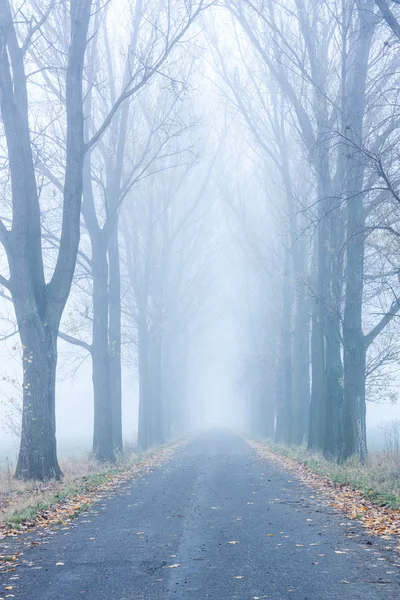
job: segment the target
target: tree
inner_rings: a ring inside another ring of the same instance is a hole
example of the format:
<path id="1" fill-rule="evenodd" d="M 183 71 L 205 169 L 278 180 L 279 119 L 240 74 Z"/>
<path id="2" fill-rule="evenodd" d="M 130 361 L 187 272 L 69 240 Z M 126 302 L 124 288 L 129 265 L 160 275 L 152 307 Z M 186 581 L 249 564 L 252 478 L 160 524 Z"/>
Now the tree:
<path id="1" fill-rule="evenodd" d="M 6 0 L 0 2 L 0 70 L 1 112 L 7 145 L 12 186 L 12 225 L 10 230 L 1 222 L 1 240 L 6 250 L 11 278 L 0 281 L 11 292 L 23 348 L 23 384 L 24 396 L 21 443 L 16 475 L 21 478 L 34 479 L 59 478 L 61 474 L 57 460 L 55 430 L 55 385 L 57 354 L 57 334 L 64 307 L 68 297 L 73 276 L 79 243 L 80 213 L 83 178 L 82 172 L 85 149 L 83 130 L 82 76 L 92 3 L 75 0 L 70 4 L 70 41 L 65 81 L 67 122 L 66 136 L 67 140 L 65 178 L 63 186 L 63 211 L 62 234 L 56 267 L 50 281 L 46 284 L 42 254 L 39 194 L 30 133 L 28 84 L 25 69 L 25 60 L 28 47 L 53 9 L 55 2 L 51 2 L 44 13 L 35 14 L 36 26 L 30 26 L 21 47 L 10 3 Z"/>
<path id="2" fill-rule="evenodd" d="M 92 1 L 72 0 L 70 4 L 49 2 L 43 11 L 34 1 L 19 7 L 18 18 L 14 18 L 10 1 L 4 0 L 0 3 L 1 35 L 0 89 L 1 93 L 1 111 L 7 145 L 12 187 L 12 229 L 1 223 L 1 240 L 6 250 L 10 273 L 10 279 L 2 278 L 0 283 L 11 292 L 24 352 L 24 402 L 21 444 L 16 476 L 24 478 L 59 478 L 61 474 L 57 461 L 55 429 L 55 384 L 57 357 L 57 339 L 62 314 L 69 295 L 79 248 L 81 203 L 85 157 L 94 151 L 123 104 L 147 84 L 168 58 L 173 48 L 182 41 L 187 31 L 207 6 L 203 1 L 186 3 L 169 19 L 169 8 L 163 22 L 169 26 L 170 35 L 167 40 L 153 35 L 159 28 L 154 28 L 150 52 L 152 63 L 131 73 L 122 90 L 98 125 L 94 124 L 90 139 L 85 140 L 84 123 L 83 78 L 92 6 Z M 43 258 L 39 174 L 42 170 L 35 159 L 35 146 L 31 136 L 30 112 L 33 99 L 26 71 L 27 59 L 47 57 L 39 49 L 44 43 L 48 56 L 56 48 L 61 50 L 64 39 L 58 32 L 67 23 L 70 29 L 64 80 L 60 90 L 57 76 L 51 77 L 51 68 L 46 64 L 36 72 L 36 82 L 48 92 L 58 94 L 58 100 L 65 98 L 66 120 L 58 119 L 58 133 L 66 138 L 65 157 L 61 188 L 63 196 L 60 244 L 54 271 L 48 281 Z M 93 4 L 97 14 L 101 7 Z M 104 412 L 101 421 L 105 423 Z"/>

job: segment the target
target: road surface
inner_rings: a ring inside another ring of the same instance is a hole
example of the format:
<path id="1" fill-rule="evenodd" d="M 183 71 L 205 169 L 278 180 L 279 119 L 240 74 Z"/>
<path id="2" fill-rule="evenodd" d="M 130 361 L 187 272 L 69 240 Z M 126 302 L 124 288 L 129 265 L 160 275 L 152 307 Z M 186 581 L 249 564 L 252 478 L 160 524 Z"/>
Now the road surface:
<path id="1" fill-rule="evenodd" d="M 201 435 L 179 450 L 172 459 L 143 478 L 124 486 L 123 490 L 112 498 L 105 500 L 74 522 L 74 528 L 49 536 L 45 543 L 34 547 L 24 555 L 28 563 L 3 578 L 0 598 L 11 593 L 16 600 L 206 600 L 290 599 L 295 600 L 388 600 L 400 597 L 400 570 L 391 564 L 392 550 L 385 549 L 384 542 L 367 537 L 358 523 L 350 522 L 323 504 L 312 491 L 289 474 L 258 458 L 241 438 L 226 432 L 214 432 Z M 3 590 L 11 584 L 12 591 Z"/>

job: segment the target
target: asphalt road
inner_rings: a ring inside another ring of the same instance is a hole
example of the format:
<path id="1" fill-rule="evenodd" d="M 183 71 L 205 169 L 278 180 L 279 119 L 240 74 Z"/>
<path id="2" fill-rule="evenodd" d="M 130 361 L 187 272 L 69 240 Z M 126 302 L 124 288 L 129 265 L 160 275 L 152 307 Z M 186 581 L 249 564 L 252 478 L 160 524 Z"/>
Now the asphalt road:
<path id="1" fill-rule="evenodd" d="M 305 600 L 353 600 L 398 599 L 400 595 L 400 570 L 391 564 L 392 550 L 385 549 L 384 542 L 368 538 L 360 526 L 325 506 L 315 494 L 288 474 L 257 458 L 243 440 L 229 432 L 215 432 L 199 436 L 178 452 L 174 458 L 141 479 L 124 486 L 121 492 L 99 504 L 76 521 L 73 528 L 50 535 L 45 542 L 24 554 L 28 563 L 3 578 L 0 597 L 12 594 L 15 600 L 142 600 L 251 600 L 255 598 Z M 4 590 L 11 584 L 12 591 Z"/>

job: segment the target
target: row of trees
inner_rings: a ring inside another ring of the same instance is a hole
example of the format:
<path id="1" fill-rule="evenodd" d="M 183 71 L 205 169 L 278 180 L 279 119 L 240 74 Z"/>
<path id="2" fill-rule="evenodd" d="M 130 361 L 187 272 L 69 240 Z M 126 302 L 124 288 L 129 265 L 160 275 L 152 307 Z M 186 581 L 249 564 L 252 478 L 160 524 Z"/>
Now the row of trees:
<path id="1" fill-rule="evenodd" d="M 8 267 L 2 265 L 2 297 L 12 302 L 23 351 L 23 406 L 21 440 L 16 476 L 22 478 L 58 478 L 62 475 L 57 461 L 55 404 L 58 336 L 91 355 L 94 403 L 93 452 L 98 459 L 113 461 L 115 451 L 122 452 L 121 363 L 124 342 L 137 357 L 139 373 L 139 444 L 144 449 L 183 429 L 184 372 L 180 367 L 187 354 L 191 317 L 203 303 L 195 290 L 201 279 L 205 257 L 197 241 L 204 226 L 204 213 L 198 208 L 213 163 L 206 160 L 207 168 L 198 171 L 198 158 L 204 150 L 199 142 L 198 119 L 192 108 L 192 78 L 196 63 L 196 46 L 189 34 L 208 5 L 205 1 L 146 3 L 141 0 L 117 3 L 88 0 L 15 2 L 0 0 L 0 91 L 2 163 L 2 215 L 0 233 Z M 121 324 L 125 318 L 129 340 L 124 340 Z M 112 36 L 116 27 L 121 36 Z"/>
<path id="2" fill-rule="evenodd" d="M 399 310 L 397 249 L 399 108 L 397 88 L 399 22 L 397 0 L 289 0 L 285 3 L 250 0 L 228 0 L 222 4 L 200 0 L 166 2 L 79 0 L 0 0 L 1 222 L 1 297 L 12 304 L 23 351 L 23 403 L 21 441 L 16 476 L 23 478 L 60 478 L 56 445 L 56 383 L 58 338 L 74 347 L 74 362 L 91 358 L 94 402 L 93 452 L 99 460 L 111 461 L 123 450 L 122 415 L 122 364 L 138 370 L 139 388 L 138 442 L 143 450 L 185 430 L 188 402 L 186 383 L 193 341 L 204 320 L 204 308 L 213 290 L 211 271 L 218 255 L 223 228 L 218 221 L 226 214 L 235 245 L 225 250 L 240 277 L 234 305 L 241 335 L 242 364 L 239 385 L 247 407 L 250 429 L 286 443 L 306 443 L 341 461 L 354 454 L 366 460 L 366 397 L 386 395 L 385 377 L 398 358 L 396 314 Z M 213 116 L 202 94 L 201 88 L 213 97 Z"/>
<path id="3" fill-rule="evenodd" d="M 228 3 L 237 52 L 229 61 L 219 42 L 214 42 L 217 51 L 216 70 L 223 83 L 222 90 L 235 114 L 239 115 L 256 154 L 262 159 L 266 175 L 265 194 L 275 206 L 281 230 L 281 252 L 275 261 L 258 243 L 258 252 L 270 263 L 281 284 L 272 283 L 279 299 L 279 327 L 275 315 L 258 302 L 259 320 L 267 320 L 265 347 L 274 346 L 275 360 L 265 351 L 259 355 L 258 370 L 268 370 L 267 380 L 275 382 L 274 394 L 265 385 L 264 402 L 269 403 L 270 427 L 265 426 L 265 406 L 261 405 L 259 433 L 267 432 L 279 442 L 298 444 L 306 440 L 309 448 L 321 450 L 329 458 L 343 460 L 355 454 L 363 461 L 367 455 L 366 426 L 366 385 L 372 399 L 389 395 L 385 380 L 399 355 L 396 315 L 400 309 L 397 254 L 398 236 L 398 179 L 399 109 L 397 83 L 399 64 L 398 46 L 399 25 L 397 1 L 373 0 L 291 0 L 285 3 L 234 0 Z M 260 280 L 265 282 L 265 271 L 258 269 Z M 246 248 L 257 243 L 255 235 Z"/>

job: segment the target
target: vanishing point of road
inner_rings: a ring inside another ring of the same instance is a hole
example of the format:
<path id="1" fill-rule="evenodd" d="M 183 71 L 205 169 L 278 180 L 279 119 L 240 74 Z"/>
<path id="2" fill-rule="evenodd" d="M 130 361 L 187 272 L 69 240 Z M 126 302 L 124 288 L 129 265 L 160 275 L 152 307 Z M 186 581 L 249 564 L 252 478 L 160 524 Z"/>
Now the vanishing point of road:
<path id="1" fill-rule="evenodd" d="M 194 438 L 161 466 L 139 479 L 123 485 L 120 491 L 74 521 L 74 527 L 49 536 L 46 542 L 32 548 L 26 555 L 27 562 L 18 568 L 12 592 L 1 592 L 3 596 L 10 594 L 17 600 L 248 600 L 260 599 L 325 600 L 389 600 L 400 598 L 400 570 L 391 564 L 392 550 L 377 538 L 369 538 L 359 524 L 348 520 L 325 505 L 315 492 L 298 481 L 294 476 L 259 458 L 243 439 L 229 432 L 211 432 Z"/>

